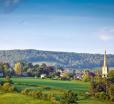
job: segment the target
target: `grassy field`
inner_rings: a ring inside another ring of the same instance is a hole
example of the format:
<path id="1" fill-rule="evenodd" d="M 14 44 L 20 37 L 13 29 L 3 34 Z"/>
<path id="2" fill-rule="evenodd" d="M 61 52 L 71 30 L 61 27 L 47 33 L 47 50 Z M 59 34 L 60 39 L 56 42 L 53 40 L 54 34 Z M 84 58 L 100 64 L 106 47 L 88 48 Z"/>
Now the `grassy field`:
<path id="1" fill-rule="evenodd" d="M 59 95 L 63 94 L 64 90 L 72 90 L 78 93 L 79 95 L 79 104 L 114 104 L 114 103 L 105 101 L 100 101 L 96 99 L 88 98 L 86 98 L 83 96 L 80 95 L 85 93 L 83 92 L 87 92 L 89 88 L 89 83 L 84 82 L 80 81 L 66 81 L 54 80 L 42 79 L 26 78 L 12 78 L 13 81 L 16 87 L 21 90 L 25 88 L 28 88 L 36 90 L 42 90 L 43 93 L 54 94 Z M 9 94 L 5 93 L 7 94 L 0 94 L 0 104 L 40 104 L 38 103 L 47 104 L 52 104 L 49 102 L 43 101 L 35 99 L 34 99 L 31 97 L 26 96 L 19 94 L 13 94 L 7 93 Z M 46 88 L 50 88 L 50 90 L 46 90 Z M 12 99 L 17 99 L 16 102 Z M 0 80 L 2 80 L 1 78 Z M 5 100 L 6 99 L 8 100 Z"/>
<path id="2" fill-rule="evenodd" d="M 33 97 L 25 96 L 20 94 L 6 93 L 4 94 L 0 94 L 0 104 L 51 104 L 51 102 L 47 101 L 40 100 L 32 98 Z"/>
<path id="3" fill-rule="evenodd" d="M 12 79 L 15 84 L 19 89 L 23 89 L 27 87 L 31 88 L 36 89 L 44 88 L 48 86 L 48 87 L 57 89 L 72 90 L 73 90 L 79 93 L 80 92 L 84 92 L 88 91 L 89 87 L 88 88 L 89 84 L 90 83 L 86 83 L 81 81 L 65 81 L 55 80 L 41 79 L 27 78 L 14 78 Z"/>

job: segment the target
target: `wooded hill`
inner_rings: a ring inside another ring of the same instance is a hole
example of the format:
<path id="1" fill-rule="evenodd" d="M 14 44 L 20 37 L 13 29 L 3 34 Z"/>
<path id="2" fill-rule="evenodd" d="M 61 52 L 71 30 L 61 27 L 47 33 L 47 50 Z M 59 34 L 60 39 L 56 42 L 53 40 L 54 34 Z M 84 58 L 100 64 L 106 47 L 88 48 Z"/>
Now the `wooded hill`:
<path id="1" fill-rule="evenodd" d="M 90 68 L 101 67 L 103 62 L 103 55 L 99 54 L 95 54 L 81 53 L 65 52 L 55 52 L 49 51 L 33 50 L 7 50 L 3 51 L 0 51 L 0 62 L 7 62 L 12 64 L 18 61 L 22 61 L 36 63 L 44 62 L 55 65 L 64 67 L 73 68 L 77 68 L 81 69 L 86 68 Z M 110 67 L 114 67 L 114 55 L 108 54 L 110 55 L 107 55 L 108 60 L 108 64 Z"/>

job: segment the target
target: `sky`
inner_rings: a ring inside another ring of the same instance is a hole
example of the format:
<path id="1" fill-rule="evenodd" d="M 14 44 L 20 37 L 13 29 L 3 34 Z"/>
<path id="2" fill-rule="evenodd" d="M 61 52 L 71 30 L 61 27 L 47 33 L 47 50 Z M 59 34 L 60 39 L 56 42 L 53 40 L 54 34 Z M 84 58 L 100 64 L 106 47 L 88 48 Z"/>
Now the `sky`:
<path id="1" fill-rule="evenodd" d="M 40 50 L 57 51 L 73 52 L 82 53 L 104 53 L 105 48 L 109 54 L 114 54 L 114 45 L 113 47 L 114 41 L 114 0 L 0 0 L 0 50 L 24 49 L 36 49 Z"/>

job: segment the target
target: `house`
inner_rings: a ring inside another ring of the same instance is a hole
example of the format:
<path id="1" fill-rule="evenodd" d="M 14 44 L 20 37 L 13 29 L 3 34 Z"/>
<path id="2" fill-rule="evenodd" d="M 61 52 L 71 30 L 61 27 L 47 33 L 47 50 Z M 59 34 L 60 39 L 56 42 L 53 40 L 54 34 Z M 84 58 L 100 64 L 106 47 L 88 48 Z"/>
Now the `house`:
<path id="1" fill-rule="evenodd" d="M 82 80 L 83 79 L 82 75 L 83 77 L 83 73 L 79 72 L 81 73 L 76 73 L 74 77 L 74 79 L 77 79 Z"/>
<path id="2" fill-rule="evenodd" d="M 42 79 L 46 77 L 46 74 L 41 74 L 40 78 Z"/>

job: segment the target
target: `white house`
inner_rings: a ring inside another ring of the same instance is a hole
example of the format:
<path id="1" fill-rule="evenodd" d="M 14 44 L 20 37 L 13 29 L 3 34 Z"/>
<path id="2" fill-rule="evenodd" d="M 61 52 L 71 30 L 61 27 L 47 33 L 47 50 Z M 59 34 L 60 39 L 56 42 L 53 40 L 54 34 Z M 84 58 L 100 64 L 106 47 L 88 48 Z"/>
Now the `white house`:
<path id="1" fill-rule="evenodd" d="M 41 76 L 40 76 L 42 79 L 46 77 L 46 74 L 41 74 Z"/>

